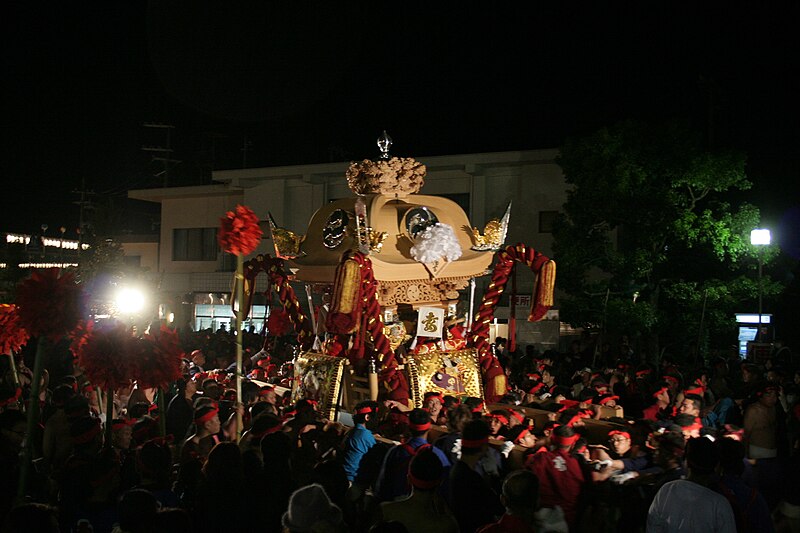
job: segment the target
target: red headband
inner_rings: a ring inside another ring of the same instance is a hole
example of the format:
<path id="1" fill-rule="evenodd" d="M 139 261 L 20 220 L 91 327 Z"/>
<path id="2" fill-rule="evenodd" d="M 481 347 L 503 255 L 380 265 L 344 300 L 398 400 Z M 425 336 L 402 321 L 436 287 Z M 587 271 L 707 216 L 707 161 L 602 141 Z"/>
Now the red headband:
<path id="1" fill-rule="evenodd" d="M 695 387 L 697 388 L 687 389 L 684 391 L 684 395 L 689 394 L 693 394 L 701 396 L 705 395 L 704 394 L 704 389 L 701 387 Z"/>
<path id="2" fill-rule="evenodd" d="M 484 404 L 485 403 L 481 402 L 480 403 L 476 405 L 472 408 L 472 412 L 475 413 L 477 413 L 482 412 Z"/>
<path id="3" fill-rule="evenodd" d="M 603 405 L 608 402 L 612 400 L 616 400 L 620 397 L 615 395 L 611 395 L 600 399 L 599 402 L 600 405 Z"/>
<path id="4" fill-rule="evenodd" d="M 261 397 L 265 396 L 271 392 L 274 392 L 275 389 L 272 387 L 264 387 L 258 391 L 258 396 Z"/>
<path id="5" fill-rule="evenodd" d="M 409 428 L 415 431 L 424 431 L 430 429 L 431 425 L 431 421 L 429 421 L 423 424 L 415 424 L 411 423 L 409 424 Z"/>
<path id="6" fill-rule="evenodd" d="M 524 437 L 530 433 L 530 430 L 526 428 L 520 432 L 520 433 L 514 440 L 515 443 L 519 443 Z"/>
<path id="7" fill-rule="evenodd" d="M 470 440 L 471 439 L 461 439 L 461 447 L 464 448 L 473 449 L 478 448 L 485 444 L 488 444 L 488 436 L 483 438 Z"/>
<path id="8" fill-rule="evenodd" d="M 561 437 L 557 435 L 552 434 L 550 438 L 552 442 L 560 446 L 564 446 L 565 447 L 573 445 L 578 439 L 580 435 L 576 434 L 570 437 Z"/>
<path id="9" fill-rule="evenodd" d="M 264 430 L 260 432 L 252 432 L 252 436 L 257 439 L 259 439 L 267 435 L 275 433 L 283 429 L 283 424 L 277 424 Z"/>
<path id="10" fill-rule="evenodd" d="M 486 415 L 489 418 L 493 418 L 499 420 L 502 424 L 507 425 L 509 421 L 508 422 L 508 418 L 501 414 L 493 414 L 491 413 Z"/>
<path id="11" fill-rule="evenodd" d="M 656 397 L 664 392 L 668 392 L 668 387 L 661 387 L 661 388 L 654 392 L 652 396 L 655 398 Z"/>
<path id="12" fill-rule="evenodd" d="M 112 421 L 112 429 L 115 430 L 123 428 L 129 426 L 131 426 L 133 422 L 129 420 L 123 419 L 119 419 Z"/>
<path id="13" fill-rule="evenodd" d="M 610 438 L 614 436 L 615 435 L 620 435 L 624 437 L 630 441 L 631 437 L 629 433 L 625 431 L 617 430 L 613 430 L 608 433 L 608 437 Z"/>
<path id="14" fill-rule="evenodd" d="M 441 479 L 428 480 L 424 480 L 417 477 L 412 474 L 409 469 L 408 478 L 411 485 L 417 488 L 425 490 L 434 488 L 441 483 Z"/>
<path id="15" fill-rule="evenodd" d="M 586 418 L 583 413 L 579 413 L 575 415 L 564 425 L 572 427 L 575 423 L 576 422 L 582 418 Z"/>
<path id="16" fill-rule="evenodd" d="M 544 383 L 540 382 L 535 385 L 531 387 L 528 391 L 529 394 L 534 394 L 544 387 Z"/>
<path id="17" fill-rule="evenodd" d="M 429 399 L 436 398 L 443 404 L 444 404 L 444 398 L 441 393 L 436 393 L 434 394 L 429 394 L 424 397 L 424 401 L 428 401 Z"/>
<path id="18" fill-rule="evenodd" d="M 644 370 L 640 370 L 636 371 L 635 375 L 638 377 L 642 377 L 650 374 L 653 371 L 650 369 L 642 369 Z"/>
<path id="19" fill-rule="evenodd" d="M 374 409 L 372 406 L 368 406 L 355 410 L 356 414 L 368 414 L 373 413 Z"/>
<path id="20" fill-rule="evenodd" d="M 219 410 L 215 408 L 198 417 L 196 416 L 194 420 L 196 424 L 202 424 L 212 419 L 216 415 L 218 414 Z"/>
<path id="21" fill-rule="evenodd" d="M 519 422 L 521 423 L 524 422 L 525 416 L 524 414 L 513 410 L 510 411 L 511 416 Z"/>
<path id="22" fill-rule="evenodd" d="M 664 375 L 664 380 L 668 381 L 675 384 L 678 384 L 679 380 L 675 377 L 670 375 L 666 375 L 665 377 Z"/>

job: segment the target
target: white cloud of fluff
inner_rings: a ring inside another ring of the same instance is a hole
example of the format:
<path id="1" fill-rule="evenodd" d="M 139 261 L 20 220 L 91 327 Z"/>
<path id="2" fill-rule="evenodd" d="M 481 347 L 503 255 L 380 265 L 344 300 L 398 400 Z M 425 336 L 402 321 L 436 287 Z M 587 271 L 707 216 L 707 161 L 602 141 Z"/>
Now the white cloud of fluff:
<path id="1" fill-rule="evenodd" d="M 443 258 L 449 261 L 454 261 L 460 258 L 462 254 L 462 249 L 452 227 L 446 224 L 439 223 L 429 227 L 417 236 L 415 245 L 410 250 L 412 257 L 417 261 L 423 263 L 431 263 Z"/>

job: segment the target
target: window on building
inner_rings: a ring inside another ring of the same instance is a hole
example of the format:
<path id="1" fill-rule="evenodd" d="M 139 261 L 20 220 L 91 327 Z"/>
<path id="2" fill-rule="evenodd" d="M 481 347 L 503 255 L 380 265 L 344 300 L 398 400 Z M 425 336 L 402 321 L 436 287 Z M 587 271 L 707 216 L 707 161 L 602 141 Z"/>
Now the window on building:
<path id="1" fill-rule="evenodd" d="M 558 215 L 559 211 L 540 211 L 539 216 L 539 233 L 552 233 L 555 220 Z"/>
<path id="2" fill-rule="evenodd" d="M 216 238 L 217 228 L 181 228 L 173 230 L 173 261 L 216 261 L 218 255 L 219 249 Z"/>

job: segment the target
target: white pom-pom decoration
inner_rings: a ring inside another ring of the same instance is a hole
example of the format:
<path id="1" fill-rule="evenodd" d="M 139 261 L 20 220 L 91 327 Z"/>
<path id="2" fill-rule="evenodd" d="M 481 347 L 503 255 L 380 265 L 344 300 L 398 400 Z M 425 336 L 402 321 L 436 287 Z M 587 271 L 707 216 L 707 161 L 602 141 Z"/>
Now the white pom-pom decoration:
<path id="1" fill-rule="evenodd" d="M 417 236 L 415 244 L 410 250 L 411 256 L 417 261 L 421 263 L 432 263 L 444 258 L 449 261 L 454 261 L 460 258 L 462 254 L 461 246 L 452 227 L 446 224 L 439 223 L 429 227 Z"/>

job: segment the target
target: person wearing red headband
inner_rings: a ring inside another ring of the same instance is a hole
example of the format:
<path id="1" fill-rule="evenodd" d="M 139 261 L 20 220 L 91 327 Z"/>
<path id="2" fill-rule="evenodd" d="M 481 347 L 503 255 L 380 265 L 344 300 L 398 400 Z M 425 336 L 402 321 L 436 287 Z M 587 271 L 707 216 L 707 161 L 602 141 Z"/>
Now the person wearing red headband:
<path id="1" fill-rule="evenodd" d="M 444 468 L 432 448 L 423 448 L 411 459 L 408 471 L 408 479 L 411 486 L 411 492 L 409 496 L 395 501 L 380 503 L 380 509 L 383 523 L 389 522 L 402 524 L 409 531 L 433 531 L 445 533 L 455 533 L 459 531 L 457 522 L 438 490 L 443 480 Z"/>
<path id="2" fill-rule="evenodd" d="M 653 404 L 643 410 L 643 418 L 649 420 L 656 421 L 661 417 L 665 417 L 667 413 L 666 412 L 670 404 L 670 399 L 669 384 L 666 382 L 659 382 L 651 396 Z"/>
<path id="3" fill-rule="evenodd" d="M 525 413 L 518 410 L 513 409 L 509 409 L 509 422 L 508 427 L 513 428 L 519 425 L 527 426 L 526 417 Z"/>
<path id="4" fill-rule="evenodd" d="M 446 422 L 446 413 L 443 412 L 444 398 L 441 393 L 433 391 L 429 391 L 424 394 L 423 407 L 428 410 L 431 416 L 432 423 L 439 425 L 444 425 Z"/>
<path id="5" fill-rule="evenodd" d="M 447 501 L 455 516 L 462 532 L 473 532 L 485 525 L 495 521 L 505 512 L 499 496 L 482 473 L 481 463 L 490 449 L 489 443 L 490 431 L 489 425 L 483 419 L 470 420 L 465 426 L 462 433 L 460 458 L 453 466 L 450 472 L 447 490 Z"/>
<path id="6" fill-rule="evenodd" d="M 506 440 L 518 446 L 529 449 L 534 447 L 537 443 L 537 439 L 530 427 L 521 424 L 509 429 L 506 435 Z"/>
<path id="7" fill-rule="evenodd" d="M 354 427 L 347 434 L 343 443 L 343 467 L 348 481 L 352 484 L 356 479 L 362 459 L 376 443 L 372 430 L 377 418 L 378 408 L 377 402 L 367 400 L 358 403 L 354 408 L 353 417 Z"/>
<path id="8" fill-rule="evenodd" d="M 585 477 L 578 460 L 570 453 L 574 444 L 580 436 L 570 426 L 560 425 L 554 429 L 550 437 L 551 443 L 550 448 L 529 455 L 524 466 L 538 476 L 540 483 L 540 494 L 542 507 L 551 507 L 560 506 L 564 512 L 565 518 L 571 530 L 575 530 L 578 520 L 578 500 L 585 483 Z"/>
<path id="9" fill-rule="evenodd" d="M 198 405 L 194 411 L 194 418 L 195 432 L 183 443 L 180 454 L 182 464 L 194 459 L 204 462 L 214 445 L 219 441 L 218 434 L 221 428 L 221 422 L 219 416 L 219 410 L 216 404 L 208 402 Z"/>
<path id="10" fill-rule="evenodd" d="M 429 412 L 420 408 L 415 408 L 408 413 L 408 425 L 410 437 L 406 442 L 396 445 L 386 453 L 375 487 L 375 493 L 379 501 L 391 501 L 403 496 L 410 494 L 411 490 L 407 477 L 409 463 L 412 457 L 421 449 L 425 447 L 432 447 L 428 440 L 428 434 L 431 427 L 431 420 Z M 439 457 L 445 470 L 449 471 L 451 464 L 446 455 L 438 448 L 433 448 L 434 453 Z"/>
<path id="11" fill-rule="evenodd" d="M 489 425 L 491 432 L 490 436 L 494 438 L 500 438 L 505 436 L 505 433 L 509 426 L 509 422 L 510 414 L 508 410 L 504 409 L 496 409 L 493 410 L 485 416 L 486 420 Z"/>

